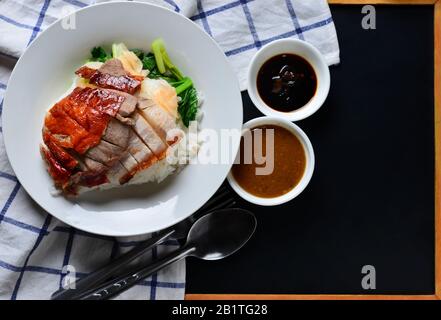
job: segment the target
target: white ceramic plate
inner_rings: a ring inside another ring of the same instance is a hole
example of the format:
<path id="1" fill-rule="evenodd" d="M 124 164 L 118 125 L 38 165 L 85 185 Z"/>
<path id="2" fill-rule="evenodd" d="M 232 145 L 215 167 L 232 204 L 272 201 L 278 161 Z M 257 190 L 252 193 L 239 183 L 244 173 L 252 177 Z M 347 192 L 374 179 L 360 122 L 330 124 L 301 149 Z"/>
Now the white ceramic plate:
<path id="1" fill-rule="evenodd" d="M 61 20 L 54 23 L 34 41 L 19 60 L 10 78 L 4 101 L 3 120 L 3 132 L 7 153 L 12 166 L 23 187 L 36 202 L 54 216 L 72 226 L 93 233 L 112 236 L 125 236 L 138 235 L 163 229 L 180 221 L 192 214 L 210 198 L 222 183 L 230 170 L 231 164 L 189 165 L 180 174 L 168 178 L 161 184 L 148 184 L 110 190 L 102 192 L 95 191 L 85 195 L 74 201 L 50 195 L 52 183 L 39 153 L 42 126 L 45 112 L 71 85 L 73 73 L 89 56 L 91 48 L 98 45 L 109 45 L 114 42 L 125 42 L 129 47 L 147 50 L 155 38 L 162 37 L 173 62 L 187 75 L 193 79 L 196 86 L 204 95 L 202 128 L 241 130 L 242 122 L 242 103 L 238 82 L 224 54 L 211 38 L 195 24 L 183 16 L 166 9 L 149 4 L 132 2 L 112 2 L 84 8 L 76 12 L 76 30 L 63 30 Z M 238 136 L 233 138 L 232 151 L 237 151 L 240 140 Z"/>

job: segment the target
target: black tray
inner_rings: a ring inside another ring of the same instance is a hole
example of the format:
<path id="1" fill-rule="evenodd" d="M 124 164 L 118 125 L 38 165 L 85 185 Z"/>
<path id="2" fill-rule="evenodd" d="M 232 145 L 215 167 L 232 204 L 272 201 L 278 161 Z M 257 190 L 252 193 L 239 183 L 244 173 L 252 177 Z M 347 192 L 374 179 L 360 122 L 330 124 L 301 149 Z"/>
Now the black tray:
<path id="1" fill-rule="evenodd" d="M 361 5 L 332 5 L 331 9 L 339 37 L 342 64 L 331 67 L 331 89 L 327 101 L 317 113 L 298 124 L 310 138 L 315 150 L 316 166 L 310 185 L 298 198 L 284 205 L 273 207 L 259 207 L 239 199 L 239 205 L 254 212 L 259 220 L 255 237 L 238 253 L 222 261 L 210 262 L 187 259 L 187 298 L 256 298 L 255 294 L 293 295 L 302 298 L 307 294 L 334 294 L 418 295 L 423 298 L 435 298 L 435 204 L 434 47 L 434 5 L 420 6 L 376 6 L 376 30 L 364 30 L 361 26 Z M 361 286 L 363 265 L 373 265 L 376 271 L 376 289 L 365 290 Z M 261 116 L 244 91 L 244 121 Z"/>

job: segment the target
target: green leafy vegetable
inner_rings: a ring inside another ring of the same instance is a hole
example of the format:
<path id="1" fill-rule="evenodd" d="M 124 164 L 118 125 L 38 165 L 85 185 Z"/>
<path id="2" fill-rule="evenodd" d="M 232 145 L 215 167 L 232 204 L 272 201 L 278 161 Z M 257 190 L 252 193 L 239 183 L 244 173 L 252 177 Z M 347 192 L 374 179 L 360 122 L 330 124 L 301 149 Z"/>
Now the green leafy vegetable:
<path id="1" fill-rule="evenodd" d="M 105 62 L 110 59 L 111 59 L 111 56 L 101 47 L 94 47 L 91 51 L 91 57 L 90 61 L 94 61 Z"/>
<path id="2" fill-rule="evenodd" d="M 140 49 L 132 49 L 131 51 L 142 61 L 144 59 L 145 55 L 145 53 Z"/>
<path id="3" fill-rule="evenodd" d="M 183 76 L 179 69 L 172 63 L 166 51 L 164 43 L 162 39 L 158 38 L 159 39 L 154 40 L 152 44 L 152 50 L 156 61 L 157 67 L 160 73 L 165 74 L 168 70 L 176 79 L 181 80 Z"/>
<path id="4" fill-rule="evenodd" d="M 192 82 L 191 78 L 187 77 L 182 78 L 184 79 L 174 82 L 170 82 L 170 84 L 174 87 L 175 87 L 177 95 L 181 94 L 183 92 L 193 86 L 193 82 Z"/>
<path id="5" fill-rule="evenodd" d="M 184 77 L 180 70 L 172 63 L 166 51 L 163 40 L 159 38 L 153 41 L 152 46 L 152 53 L 146 54 L 142 60 L 144 69 L 148 69 L 150 72 L 148 77 L 155 79 L 160 78 L 165 80 L 176 89 L 176 92 L 180 99 L 178 106 L 178 111 L 185 126 L 188 127 L 191 121 L 195 120 L 198 107 L 198 101 L 197 92 L 193 85 L 193 81 L 188 77 Z"/>
<path id="6" fill-rule="evenodd" d="M 146 69 L 152 72 L 153 70 L 157 68 L 156 61 L 154 55 L 151 53 L 149 53 L 142 58 L 144 59 L 141 59 L 143 64 L 143 69 Z"/>
<path id="7" fill-rule="evenodd" d="M 197 91 L 193 86 L 187 89 L 180 94 L 181 100 L 178 106 L 178 111 L 185 126 L 188 127 L 190 122 L 191 121 L 195 120 L 197 112 L 198 106 Z"/>
<path id="8" fill-rule="evenodd" d="M 164 47 L 162 39 L 156 39 L 152 44 L 152 50 L 156 61 L 157 67 L 160 73 L 163 74 L 166 72 L 165 66 L 162 55 L 162 48 Z"/>
<path id="9" fill-rule="evenodd" d="M 156 67 L 155 69 L 151 70 L 149 74 L 148 75 L 149 78 L 154 79 L 162 79 L 166 81 L 171 84 L 176 82 L 179 80 L 172 76 L 162 75 Z"/>
<path id="10" fill-rule="evenodd" d="M 178 79 L 177 79 L 170 74 L 166 73 L 167 74 L 161 74 L 159 71 L 157 66 L 155 56 L 151 53 L 147 53 L 142 60 L 143 65 L 143 69 L 146 69 L 150 71 L 148 75 L 149 78 L 156 79 L 163 79 L 170 83 L 173 83 L 178 81 Z"/>

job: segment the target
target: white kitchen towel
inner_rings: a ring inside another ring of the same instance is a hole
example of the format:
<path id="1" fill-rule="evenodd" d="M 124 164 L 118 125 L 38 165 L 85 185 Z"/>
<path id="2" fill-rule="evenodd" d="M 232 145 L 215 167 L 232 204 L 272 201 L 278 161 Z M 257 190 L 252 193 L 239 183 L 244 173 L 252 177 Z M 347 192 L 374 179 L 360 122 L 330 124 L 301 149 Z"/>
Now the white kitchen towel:
<path id="1" fill-rule="evenodd" d="M 0 299 L 46 299 L 66 281 L 74 276 L 81 277 L 137 243 L 138 239 L 116 239 L 89 234 L 64 225 L 46 213 L 30 199 L 17 180 L 7 160 L 0 126 Z M 216 40 L 224 51 L 235 70 L 242 90 L 246 89 L 246 69 L 251 58 L 260 47 L 276 39 L 291 37 L 303 39 L 315 45 L 323 53 L 329 65 L 339 63 L 339 48 L 333 20 L 326 0 L 143 0 L 165 6 L 190 18 Z M 51 23 L 75 10 L 104 0 L 0 0 L 0 116 L 8 79 L 15 61 L 32 41 Z M 120 296 L 119 299 L 183 299 L 185 290 L 185 262 L 180 262 L 158 273 Z M 178 245 L 170 240 L 151 252 L 151 257 L 173 249 Z"/>

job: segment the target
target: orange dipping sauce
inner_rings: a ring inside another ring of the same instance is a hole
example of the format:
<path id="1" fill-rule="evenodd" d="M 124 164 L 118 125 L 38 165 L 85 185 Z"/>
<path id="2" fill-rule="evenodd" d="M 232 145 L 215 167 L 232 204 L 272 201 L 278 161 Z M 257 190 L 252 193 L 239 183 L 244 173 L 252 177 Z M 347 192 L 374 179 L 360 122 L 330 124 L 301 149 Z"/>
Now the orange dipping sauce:
<path id="1" fill-rule="evenodd" d="M 255 156 L 252 157 L 252 163 L 245 163 L 246 154 L 245 156 L 244 138 L 242 137 L 240 149 L 240 163 L 233 165 L 232 172 L 234 178 L 241 187 L 246 191 L 258 197 L 267 198 L 274 198 L 285 194 L 292 190 L 301 180 L 305 171 L 306 165 L 306 156 L 304 148 L 302 144 L 296 136 L 288 130 L 282 127 L 274 125 L 263 125 L 251 129 L 252 146 L 254 146 L 254 142 L 257 130 L 262 129 L 262 156 L 268 159 L 272 154 L 274 166 L 271 173 L 264 175 L 256 175 L 256 168 L 264 168 L 265 164 L 257 164 Z M 266 150 L 267 129 L 273 129 L 274 141 L 273 148 Z M 255 155 L 254 147 L 252 147 L 253 155 Z"/>

